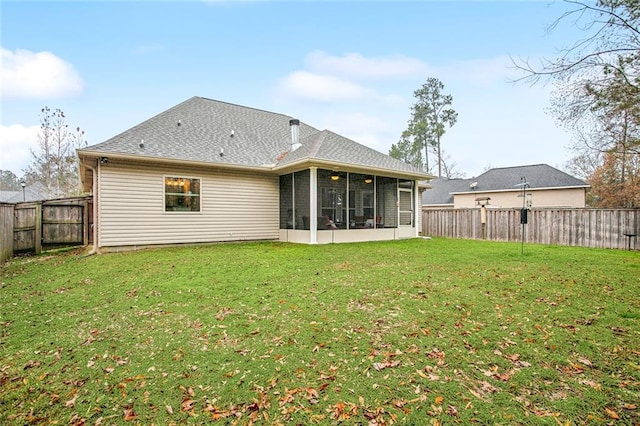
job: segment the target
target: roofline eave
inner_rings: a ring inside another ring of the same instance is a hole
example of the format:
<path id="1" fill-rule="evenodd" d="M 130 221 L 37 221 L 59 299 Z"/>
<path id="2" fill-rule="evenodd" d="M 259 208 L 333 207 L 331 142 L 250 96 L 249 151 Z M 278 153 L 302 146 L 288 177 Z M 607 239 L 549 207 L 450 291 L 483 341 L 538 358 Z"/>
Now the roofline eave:
<path id="1" fill-rule="evenodd" d="M 290 169 L 299 169 L 303 167 L 322 167 L 336 171 L 352 171 L 376 174 L 407 178 L 414 180 L 430 180 L 435 179 L 435 176 L 425 173 L 419 173 L 406 172 L 399 170 L 349 163 L 310 158 L 306 157 L 284 165 L 273 167 L 273 170 L 279 172 L 287 171 Z"/>
<path id="2" fill-rule="evenodd" d="M 107 152 L 78 150 L 77 154 L 81 161 L 83 157 L 88 158 L 97 158 L 104 157 L 130 161 L 145 162 L 151 162 L 183 165 L 188 166 L 212 167 L 229 169 L 252 171 L 273 172 L 273 165 L 271 164 L 260 166 L 253 166 L 225 163 L 218 163 L 192 160 L 174 159 L 163 157 L 156 157 Z"/>
<path id="3" fill-rule="evenodd" d="M 406 178 L 413 180 L 421 180 L 428 181 L 436 178 L 435 176 L 425 173 L 415 173 L 392 169 L 361 165 L 352 163 L 340 162 L 318 159 L 313 159 L 305 158 L 280 166 L 272 164 L 266 164 L 262 166 L 253 166 L 224 163 L 217 163 L 201 161 L 168 158 L 137 155 L 100 151 L 90 151 L 79 149 L 76 154 L 82 162 L 82 158 L 97 158 L 104 157 L 130 161 L 155 162 L 184 165 L 188 166 L 215 167 L 230 169 L 267 172 L 279 174 L 290 169 L 298 169 L 302 166 L 307 167 L 317 166 L 337 171 L 352 171 Z"/>

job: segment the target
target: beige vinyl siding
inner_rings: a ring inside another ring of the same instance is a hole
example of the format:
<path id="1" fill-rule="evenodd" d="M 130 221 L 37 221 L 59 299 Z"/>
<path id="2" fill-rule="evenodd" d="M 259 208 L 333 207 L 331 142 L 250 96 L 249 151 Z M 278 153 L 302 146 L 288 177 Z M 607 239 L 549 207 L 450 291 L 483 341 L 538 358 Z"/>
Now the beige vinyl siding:
<path id="1" fill-rule="evenodd" d="M 528 199 L 531 203 L 532 207 L 543 207 L 584 208 L 586 197 L 584 188 L 552 189 L 539 189 L 533 188 L 526 191 L 531 195 Z M 483 192 L 459 194 L 454 195 L 454 208 L 477 208 L 476 198 L 485 197 L 490 197 L 488 208 L 521 208 L 523 203 L 521 191 L 510 191 Z"/>
<path id="2" fill-rule="evenodd" d="M 100 166 L 99 194 L 100 212 L 99 245 L 103 247 L 210 242 L 221 241 L 279 239 L 278 212 L 279 182 L 277 176 L 249 172 L 182 168 L 159 165 L 142 165 L 120 164 L 110 161 L 108 165 Z M 164 212 L 164 180 L 165 176 L 201 178 L 201 212 Z"/>

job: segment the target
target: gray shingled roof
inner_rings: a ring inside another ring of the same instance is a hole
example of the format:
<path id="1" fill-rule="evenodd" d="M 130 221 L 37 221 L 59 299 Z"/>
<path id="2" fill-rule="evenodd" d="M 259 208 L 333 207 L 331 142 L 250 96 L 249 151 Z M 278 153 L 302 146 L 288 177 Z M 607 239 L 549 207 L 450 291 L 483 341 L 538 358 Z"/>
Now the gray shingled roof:
<path id="1" fill-rule="evenodd" d="M 453 192 L 461 192 L 470 190 L 469 184 L 474 180 L 470 179 L 454 179 L 438 178 L 431 181 L 430 184 L 432 188 L 427 190 L 422 193 L 422 201 L 423 205 L 454 205 Z"/>
<path id="2" fill-rule="evenodd" d="M 278 166 L 284 166 L 302 160 L 320 160 L 328 162 L 347 163 L 357 166 L 374 167 L 377 169 L 383 169 L 400 171 L 408 173 L 421 173 L 412 166 L 408 164 L 384 154 L 328 130 L 324 130 L 300 140 L 302 146 L 296 150 L 288 153 L 278 164 Z"/>
<path id="3" fill-rule="evenodd" d="M 81 152 L 98 152 L 157 158 L 250 166 L 261 166 L 275 163 L 277 155 L 290 146 L 291 133 L 289 122 L 293 117 L 199 97 L 193 97 L 103 142 L 81 150 Z M 319 130 L 300 122 L 299 134 L 303 138 Z M 140 147 L 140 141 L 144 141 L 144 148 Z"/>
<path id="4" fill-rule="evenodd" d="M 518 190 L 522 177 L 526 178 L 530 188 L 550 188 L 573 187 L 587 187 L 588 184 L 581 180 L 546 164 L 530 165 L 491 169 L 472 180 L 478 183 L 474 191 Z M 472 190 L 468 187 L 454 192 L 468 192 Z"/>
<path id="5" fill-rule="evenodd" d="M 4 190 L 0 190 L 0 202 L 10 203 L 15 204 L 23 201 L 29 202 L 46 200 L 51 198 L 46 189 L 41 183 L 36 182 L 25 187 L 24 194 L 22 189 L 13 191 Z"/>
<path id="6" fill-rule="evenodd" d="M 289 121 L 294 117 L 200 97 L 193 97 L 104 142 L 79 150 L 80 154 L 137 156 L 152 158 L 254 167 L 274 168 L 302 161 L 320 160 L 393 170 L 411 174 L 428 176 L 413 167 L 393 158 L 329 131 L 321 131 L 303 122 L 299 124 L 299 139 L 303 146 L 290 153 L 291 131 Z M 144 148 L 139 146 L 144 140 Z"/>
<path id="7" fill-rule="evenodd" d="M 515 190 L 516 191 L 520 189 L 521 177 L 525 177 L 531 189 L 540 188 L 585 187 L 590 186 L 583 181 L 557 169 L 545 164 L 538 164 L 512 167 L 491 169 L 475 178 L 467 179 L 445 179 L 439 178 L 430 182 L 432 189 L 423 192 L 423 205 L 434 204 L 453 204 L 453 193 L 472 192 L 470 184 L 476 181 L 475 192 Z"/>

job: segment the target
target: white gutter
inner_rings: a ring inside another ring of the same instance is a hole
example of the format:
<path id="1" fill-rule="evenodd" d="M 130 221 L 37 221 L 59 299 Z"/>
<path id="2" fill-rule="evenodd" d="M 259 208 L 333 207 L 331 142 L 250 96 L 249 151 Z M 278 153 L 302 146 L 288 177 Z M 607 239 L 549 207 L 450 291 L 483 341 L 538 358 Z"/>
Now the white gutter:
<path id="1" fill-rule="evenodd" d="M 266 172 L 273 171 L 272 165 L 256 166 L 246 166 L 234 164 L 186 160 L 157 157 L 123 154 L 109 152 L 87 151 L 78 150 L 78 155 L 82 155 L 86 157 L 98 158 L 105 157 L 111 159 L 125 160 L 138 163 L 145 163 L 150 162 L 176 164 L 190 166 L 197 166 L 209 168 L 213 167 L 229 169 Z"/>
<path id="2" fill-rule="evenodd" d="M 97 210 L 98 206 L 97 199 L 97 175 L 96 168 L 88 164 L 84 164 L 84 168 L 85 167 L 92 171 L 92 187 L 93 201 L 92 206 L 93 228 L 92 232 L 93 236 L 93 246 L 92 250 L 88 254 L 88 256 L 96 254 L 98 250 L 97 231 L 97 225 L 98 227 L 97 218 Z"/>

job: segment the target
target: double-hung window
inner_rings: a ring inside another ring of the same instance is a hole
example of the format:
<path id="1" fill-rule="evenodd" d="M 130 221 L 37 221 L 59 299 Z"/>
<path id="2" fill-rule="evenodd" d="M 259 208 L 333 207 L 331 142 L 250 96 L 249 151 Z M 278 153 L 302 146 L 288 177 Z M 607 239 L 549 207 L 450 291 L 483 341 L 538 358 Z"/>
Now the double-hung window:
<path id="1" fill-rule="evenodd" d="M 164 210 L 167 212 L 201 212 L 201 190 L 200 178 L 194 178 L 184 177 L 164 176 Z"/>

